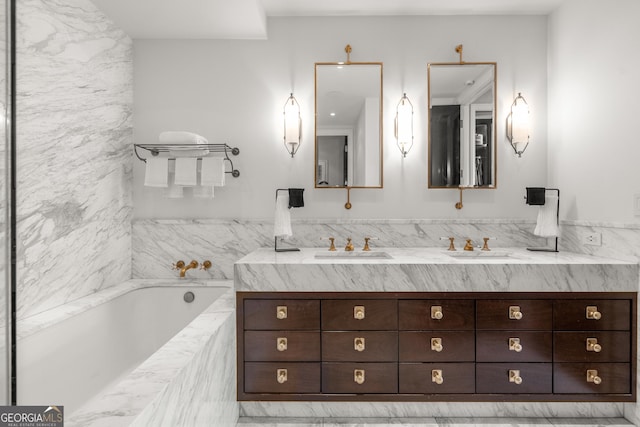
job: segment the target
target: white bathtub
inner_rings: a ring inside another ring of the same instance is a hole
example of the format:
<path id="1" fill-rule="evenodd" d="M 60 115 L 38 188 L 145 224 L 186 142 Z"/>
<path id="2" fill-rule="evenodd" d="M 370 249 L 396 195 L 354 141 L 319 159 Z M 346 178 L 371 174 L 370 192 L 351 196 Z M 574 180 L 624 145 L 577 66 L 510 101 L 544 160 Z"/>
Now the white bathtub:
<path id="1" fill-rule="evenodd" d="M 47 313 L 38 315 L 50 324 L 43 328 L 31 321 L 25 323 L 33 332 L 18 340 L 17 357 L 18 405 L 64 405 L 66 425 L 74 425 L 73 418 L 79 419 L 76 425 L 90 425 L 100 419 L 104 421 L 104 411 L 122 415 L 120 425 L 128 425 L 156 399 L 186 366 L 170 366 L 178 360 L 184 360 L 187 365 L 193 356 L 203 349 L 216 331 L 201 327 L 205 323 L 212 324 L 210 319 L 199 320 L 201 316 L 214 316 L 221 321 L 218 326 L 233 321 L 233 312 L 231 282 L 195 283 L 184 284 L 174 282 L 133 280 L 122 285 L 120 295 L 118 290 L 110 289 L 106 297 L 108 301 L 94 301 L 106 298 L 100 293 L 76 301 L 72 307 L 60 307 L 58 316 Z M 156 357 L 170 362 L 157 364 L 137 378 L 134 385 L 129 384 L 122 391 L 123 383 L 130 382 L 133 375 Z M 109 407 L 106 396 L 114 392 L 119 395 L 131 393 L 122 407 Z M 190 293 L 195 297 L 192 303 L 185 302 L 184 293 Z M 118 419 L 109 421 L 108 425 L 118 425 Z M 224 294 L 227 301 L 219 303 Z"/>

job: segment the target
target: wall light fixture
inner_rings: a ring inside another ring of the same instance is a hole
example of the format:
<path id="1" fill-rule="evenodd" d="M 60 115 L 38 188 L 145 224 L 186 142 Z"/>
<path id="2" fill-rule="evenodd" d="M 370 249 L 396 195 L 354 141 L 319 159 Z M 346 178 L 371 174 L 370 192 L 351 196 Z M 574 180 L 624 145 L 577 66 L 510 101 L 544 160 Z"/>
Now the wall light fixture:
<path id="1" fill-rule="evenodd" d="M 301 139 L 301 126 L 300 107 L 297 101 L 293 95 L 293 93 L 291 93 L 285 104 L 283 113 L 284 117 L 284 143 L 285 147 L 289 153 L 293 158 L 299 147 Z"/>
<path id="2" fill-rule="evenodd" d="M 404 93 L 396 108 L 395 129 L 395 136 L 397 140 L 397 144 L 404 158 L 412 147 L 414 138 L 413 133 L 413 106 L 405 93 Z"/>
<path id="3" fill-rule="evenodd" d="M 518 93 L 511 106 L 511 112 L 507 119 L 507 136 L 516 154 L 520 157 L 524 152 L 528 146 L 530 141 L 530 116 L 529 107 L 526 101 L 522 95 Z"/>

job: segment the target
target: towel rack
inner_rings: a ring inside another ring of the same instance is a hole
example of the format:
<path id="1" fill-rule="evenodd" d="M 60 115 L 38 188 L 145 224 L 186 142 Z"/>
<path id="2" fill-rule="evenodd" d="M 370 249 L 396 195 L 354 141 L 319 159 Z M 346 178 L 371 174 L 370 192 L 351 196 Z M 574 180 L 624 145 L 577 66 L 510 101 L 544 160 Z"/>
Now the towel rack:
<path id="1" fill-rule="evenodd" d="M 138 159 L 146 163 L 147 156 L 141 155 L 138 149 L 146 150 L 142 153 L 149 153 L 153 156 L 157 156 L 161 153 L 167 153 L 171 151 L 175 151 L 188 149 L 199 150 L 206 150 L 210 153 L 224 153 L 224 159 L 229 162 L 231 169 L 230 171 L 224 171 L 234 177 L 238 177 L 241 173 L 236 169 L 234 169 L 233 163 L 229 156 L 229 152 L 236 157 L 240 151 L 237 147 L 233 148 L 226 144 L 134 144 L 134 151 Z M 199 156 L 196 158 L 201 159 L 208 156 Z M 169 160 L 175 160 L 175 157 L 169 157 Z"/>

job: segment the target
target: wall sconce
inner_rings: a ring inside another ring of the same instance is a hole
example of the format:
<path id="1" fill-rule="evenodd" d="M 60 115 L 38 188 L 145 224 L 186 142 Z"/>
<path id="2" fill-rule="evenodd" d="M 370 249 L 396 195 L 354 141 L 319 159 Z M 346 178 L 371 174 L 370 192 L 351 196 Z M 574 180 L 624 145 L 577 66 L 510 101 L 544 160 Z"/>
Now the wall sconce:
<path id="1" fill-rule="evenodd" d="M 300 108 L 298 103 L 292 93 L 291 93 L 285 104 L 283 113 L 284 117 L 284 143 L 285 147 L 289 153 L 293 158 L 299 147 L 301 138 L 301 125 Z"/>
<path id="2" fill-rule="evenodd" d="M 529 145 L 530 123 L 529 107 L 526 101 L 522 96 L 519 92 L 511 106 L 511 112 L 508 117 L 507 122 L 507 136 L 516 154 L 520 157 Z M 524 144 L 524 148 L 519 151 L 518 147 Z"/>
<path id="3" fill-rule="evenodd" d="M 404 158 L 413 146 L 413 106 L 405 93 L 404 93 L 396 108 L 395 129 L 395 136 L 397 140 L 397 144 Z"/>

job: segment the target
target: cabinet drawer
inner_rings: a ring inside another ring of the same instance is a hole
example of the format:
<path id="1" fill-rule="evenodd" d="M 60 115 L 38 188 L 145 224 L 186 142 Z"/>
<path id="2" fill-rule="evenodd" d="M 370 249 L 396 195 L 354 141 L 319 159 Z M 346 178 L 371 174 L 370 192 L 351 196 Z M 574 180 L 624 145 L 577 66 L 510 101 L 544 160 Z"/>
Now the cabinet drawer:
<path id="1" fill-rule="evenodd" d="M 476 313 L 477 329 L 492 330 L 551 330 L 552 326 L 552 302 L 549 300 L 479 300 L 476 304 Z M 519 319 L 517 313 L 521 313 L 521 318 Z"/>
<path id="2" fill-rule="evenodd" d="M 478 363 L 476 366 L 476 392 L 481 394 L 494 393 L 521 394 L 547 394 L 552 392 L 552 364 L 548 363 Z M 517 378 L 521 379 L 520 384 Z"/>
<path id="3" fill-rule="evenodd" d="M 399 329 L 404 330 L 473 330 L 475 325 L 475 305 L 473 300 L 400 300 L 398 304 Z M 440 312 L 441 316 L 436 313 Z"/>
<path id="4" fill-rule="evenodd" d="M 614 331 L 593 331 L 591 332 L 554 332 L 554 361 L 559 362 L 629 362 L 631 359 L 631 349 L 630 332 Z"/>
<path id="5" fill-rule="evenodd" d="M 397 330 L 397 301 L 393 300 L 322 300 L 322 330 L 328 330 Z"/>
<path id="6" fill-rule="evenodd" d="M 317 300 L 284 300 L 246 299 L 244 302 L 244 329 L 249 330 L 319 330 L 320 324 L 320 302 Z"/>
<path id="7" fill-rule="evenodd" d="M 631 393 L 631 369 L 629 364 L 623 363 L 556 363 L 554 366 L 554 393 L 597 394 L 627 394 Z M 600 378 L 600 383 L 592 382 L 588 381 L 588 370 L 594 370 L 593 374 Z"/>
<path id="8" fill-rule="evenodd" d="M 320 385 L 320 363 L 262 363 L 248 362 L 244 364 L 244 391 L 247 393 L 319 393 L 321 388 Z M 284 374 L 281 370 L 285 370 Z"/>
<path id="9" fill-rule="evenodd" d="M 476 336 L 477 362 L 552 362 L 552 332 L 543 332 L 523 331 L 478 331 Z"/>
<path id="10" fill-rule="evenodd" d="M 330 362 L 386 362 L 397 361 L 398 357 L 398 333 L 394 331 L 358 331 L 332 332 L 322 331 L 322 360 Z"/>
<path id="11" fill-rule="evenodd" d="M 631 320 L 631 300 L 568 300 L 566 301 L 557 301 L 554 305 L 554 329 L 559 330 L 630 330 Z M 592 316 L 587 319 L 587 307 L 594 307 L 599 314 L 599 320 Z"/>
<path id="12" fill-rule="evenodd" d="M 410 394 L 447 394 L 456 393 L 467 394 L 475 392 L 475 365 L 472 363 L 401 363 L 399 366 L 399 393 Z M 441 376 L 441 381 L 438 381 L 438 375 Z M 433 371 L 436 370 L 440 371 L 439 374 Z"/>
<path id="13" fill-rule="evenodd" d="M 475 355 L 475 335 L 473 331 L 401 331 L 399 334 L 399 360 L 405 362 L 455 362 L 474 361 Z"/>
<path id="14" fill-rule="evenodd" d="M 372 393 L 398 393 L 398 367 L 397 363 L 322 363 L 322 389 L 323 393 L 347 393 L 351 394 Z M 362 383 L 356 382 L 356 378 L 362 378 Z M 357 376 L 359 372 L 363 376 Z"/>
<path id="15" fill-rule="evenodd" d="M 320 333 L 308 331 L 245 331 L 244 336 L 244 355 L 245 361 L 298 361 L 302 362 L 313 361 L 320 361 Z"/>

